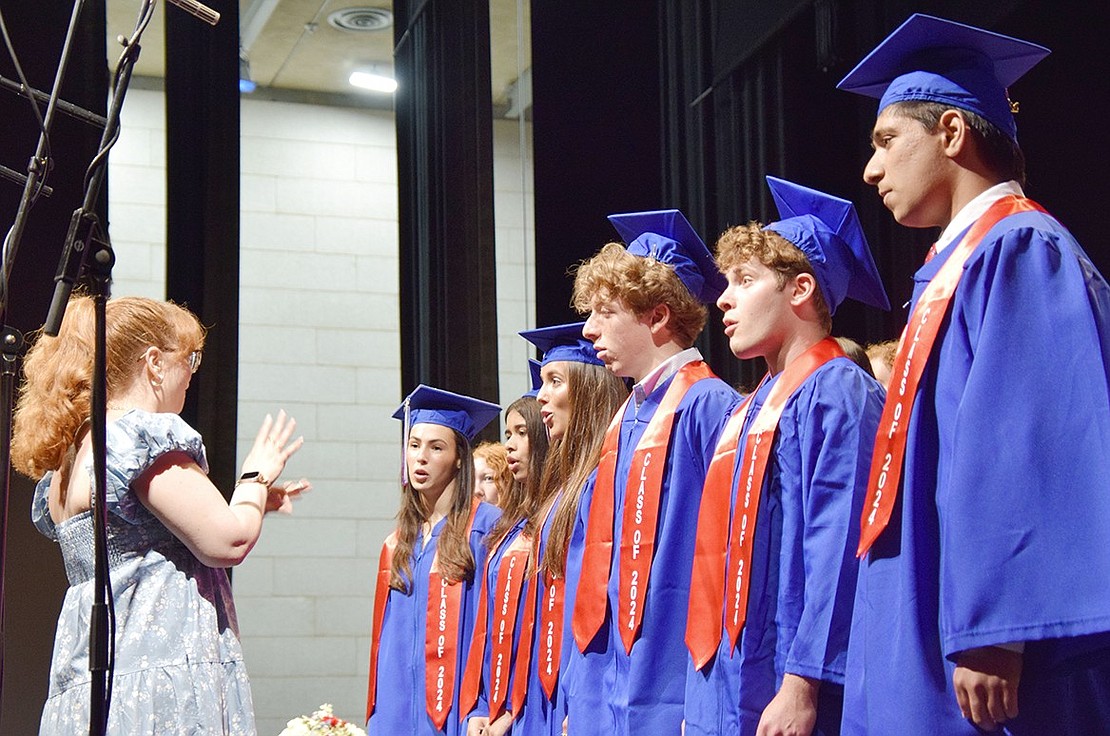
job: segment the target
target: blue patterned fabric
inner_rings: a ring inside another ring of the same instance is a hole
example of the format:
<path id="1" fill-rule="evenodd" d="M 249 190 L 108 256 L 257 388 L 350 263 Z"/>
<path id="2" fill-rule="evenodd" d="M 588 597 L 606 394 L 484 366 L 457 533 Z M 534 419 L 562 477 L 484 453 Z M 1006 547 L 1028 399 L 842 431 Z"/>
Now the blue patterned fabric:
<path id="1" fill-rule="evenodd" d="M 167 452 L 185 452 L 207 473 L 205 451 L 200 435 L 178 416 L 133 410 L 107 426 L 107 496 L 110 573 L 116 616 L 116 662 L 108 733 L 116 735 L 174 734 L 235 736 L 255 734 L 251 691 L 243 661 L 234 606 L 227 572 L 205 566 L 131 492 L 130 485 Z M 47 496 L 51 478 L 50 473 L 37 485 L 32 504 L 32 519 L 39 531 L 60 544 L 69 585 L 58 620 L 48 693 L 39 734 L 73 735 L 87 731 L 89 716 L 89 619 L 93 597 L 93 516 L 87 511 L 56 525 L 50 517 Z"/>

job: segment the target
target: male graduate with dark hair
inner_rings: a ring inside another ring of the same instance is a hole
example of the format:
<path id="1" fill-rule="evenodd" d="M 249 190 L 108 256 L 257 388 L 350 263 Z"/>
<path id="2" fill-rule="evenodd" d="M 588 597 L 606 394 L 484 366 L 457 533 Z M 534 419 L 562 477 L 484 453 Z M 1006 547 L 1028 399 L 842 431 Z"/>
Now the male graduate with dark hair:
<path id="1" fill-rule="evenodd" d="M 765 358 L 769 370 L 758 389 L 736 408 L 719 440 L 701 501 L 685 638 L 692 657 L 687 673 L 685 719 L 687 736 L 778 734 L 839 734 L 848 635 L 857 569 L 854 553 L 871 454 L 883 400 L 880 384 L 848 357 L 830 332 L 831 315 L 846 297 L 886 310 L 890 306 L 851 202 L 769 176 L 768 182 L 783 219 L 765 226 L 754 222 L 727 230 L 718 240 L 715 260 L 729 283 L 718 300 L 732 353 L 740 359 Z"/>
<path id="2" fill-rule="evenodd" d="M 711 371 L 692 344 L 707 322 L 707 304 L 716 300 L 725 284 L 707 248 L 680 212 L 668 210 L 610 216 L 627 247 L 611 242 L 576 271 L 574 305 L 588 316 L 583 332 L 609 370 L 634 382 L 632 394 L 608 427 L 594 484 L 588 485 L 579 509 L 584 536 L 577 594 L 568 627 L 574 638 L 564 654 L 569 734 L 677 736 L 682 725 L 686 655 L 683 638 L 698 505 L 706 473 L 721 427 L 738 394 Z"/>
<path id="3" fill-rule="evenodd" d="M 891 34 L 840 83 L 839 87 L 881 99 L 872 137 L 874 152 L 863 173 L 900 224 L 941 229 L 934 257 L 917 271 L 911 315 L 897 354 L 874 454 L 860 537 L 861 566 L 848 660 L 844 731 L 853 734 L 973 734 L 998 728 L 1012 734 L 1092 734 L 1110 731 L 1110 368 L 1110 288 L 1070 233 L 1021 191 L 1022 157 L 1006 88 L 1048 53 L 1044 47 L 941 19 L 916 14 Z"/>

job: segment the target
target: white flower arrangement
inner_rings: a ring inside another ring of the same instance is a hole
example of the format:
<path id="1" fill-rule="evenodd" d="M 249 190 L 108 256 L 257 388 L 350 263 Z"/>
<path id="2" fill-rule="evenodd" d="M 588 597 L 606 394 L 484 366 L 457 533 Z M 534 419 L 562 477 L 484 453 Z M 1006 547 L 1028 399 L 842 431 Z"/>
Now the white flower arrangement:
<path id="1" fill-rule="evenodd" d="M 366 732 L 361 728 L 335 716 L 332 705 L 326 703 L 321 705 L 319 709 L 310 716 L 300 716 L 289 721 L 286 727 L 278 736 L 366 736 Z"/>

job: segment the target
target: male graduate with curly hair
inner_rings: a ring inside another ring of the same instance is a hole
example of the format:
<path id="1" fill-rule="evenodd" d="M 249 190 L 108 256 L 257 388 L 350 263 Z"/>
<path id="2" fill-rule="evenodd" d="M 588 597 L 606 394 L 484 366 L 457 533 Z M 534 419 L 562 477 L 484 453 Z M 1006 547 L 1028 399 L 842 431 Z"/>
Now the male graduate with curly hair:
<path id="1" fill-rule="evenodd" d="M 718 240 L 715 259 L 729 282 L 718 301 L 732 353 L 740 359 L 764 358 L 768 373 L 760 385 L 734 412 L 719 441 L 701 500 L 686 635 L 691 656 L 686 685 L 685 736 L 829 736 L 839 733 L 847 648 L 857 568 L 854 552 L 873 444 L 883 403 L 881 386 L 846 354 L 831 333 L 831 315 L 847 297 L 884 310 L 890 307 L 852 203 L 781 179 L 767 177 L 782 219 L 765 226 L 753 222 L 727 230 Z"/>
<path id="2" fill-rule="evenodd" d="M 632 394 L 609 426 L 594 484 L 588 486 L 581 503 L 582 556 L 572 555 L 568 565 L 581 565 L 576 596 L 566 630 L 574 639 L 565 646 L 568 734 L 677 736 L 681 727 L 687 654 L 683 641 L 695 526 L 704 479 L 722 424 L 738 394 L 710 371 L 693 343 L 707 321 L 706 305 L 716 300 L 725 284 L 704 244 L 678 210 L 613 215 L 610 219 L 628 246 L 611 242 L 576 271 L 574 305 L 588 316 L 583 332 L 609 370 L 634 382 Z"/>

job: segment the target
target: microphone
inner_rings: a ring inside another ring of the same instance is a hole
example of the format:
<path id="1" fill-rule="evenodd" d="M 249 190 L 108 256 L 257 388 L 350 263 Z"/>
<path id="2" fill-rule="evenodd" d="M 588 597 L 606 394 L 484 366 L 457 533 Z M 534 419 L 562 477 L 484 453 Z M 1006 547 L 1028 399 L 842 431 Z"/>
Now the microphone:
<path id="1" fill-rule="evenodd" d="M 196 0 L 168 0 L 169 3 L 214 27 L 220 19 L 220 13 Z"/>

